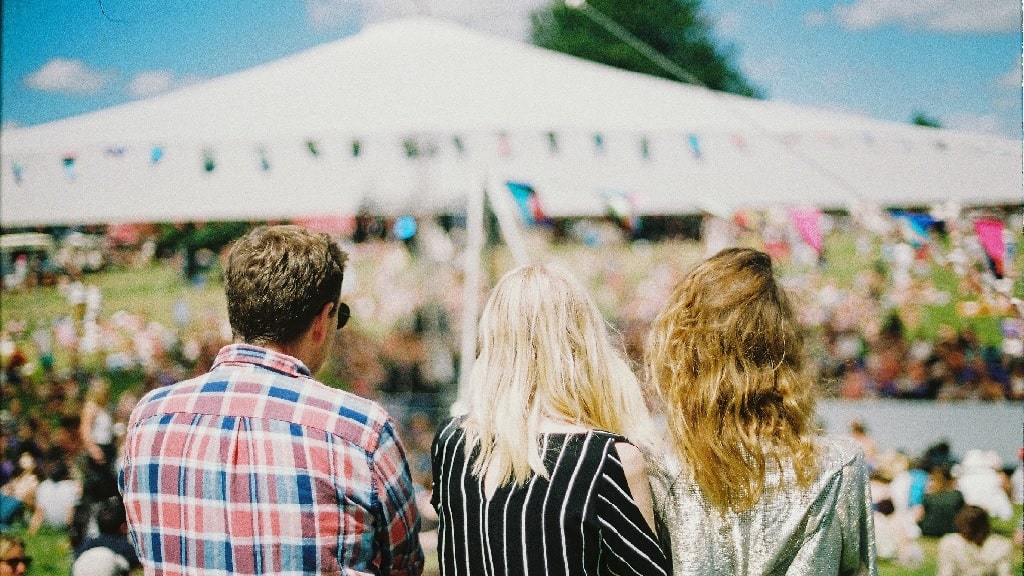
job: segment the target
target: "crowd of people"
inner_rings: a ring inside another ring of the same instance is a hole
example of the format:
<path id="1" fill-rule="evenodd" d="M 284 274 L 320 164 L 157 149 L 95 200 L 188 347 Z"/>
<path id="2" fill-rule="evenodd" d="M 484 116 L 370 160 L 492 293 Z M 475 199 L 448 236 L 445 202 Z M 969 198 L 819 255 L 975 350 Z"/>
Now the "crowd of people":
<path id="1" fill-rule="evenodd" d="M 128 518 L 115 529 L 98 521 L 104 506 L 119 494 L 115 473 L 132 409 L 149 393 L 189 377 L 205 374 L 238 327 L 221 315 L 206 311 L 193 318 L 186 301 L 173 313 L 182 320 L 169 327 L 142 314 L 103 310 L 103 296 L 80 276 L 66 277 L 60 286 L 68 301 L 66 317 L 6 321 L 0 334 L 0 355 L 2 359 L 0 429 L 4 451 L 0 474 L 4 497 L 0 524 L 24 523 L 30 533 L 46 526 L 68 531 L 79 556 L 104 534 L 127 536 Z M 342 294 L 357 321 L 328 344 L 335 361 L 320 375 L 388 408 L 406 449 L 410 478 L 410 499 L 426 512 L 421 520 L 429 542 L 430 528 L 446 524 L 443 515 L 432 517 L 429 497 L 437 479 L 430 452 L 434 433 L 452 400 L 459 361 L 455 330 L 461 325 L 462 295 L 459 266 L 452 247 L 442 237 L 412 253 L 405 244 L 382 242 L 347 247 L 349 258 Z M 881 397 L 1020 401 L 1024 397 L 1024 368 L 1018 354 L 980 342 L 969 328 L 944 331 L 935 342 L 913 341 L 904 319 L 880 298 L 860 297 L 857 291 L 872 284 L 861 280 L 845 293 L 811 271 L 799 281 L 780 279 L 799 304 L 793 324 L 809 342 L 819 335 L 818 343 L 799 350 L 817 365 L 817 380 L 827 383 L 824 393 L 847 398 Z M 623 360 L 639 374 L 648 333 L 698 258 L 669 258 L 652 245 L 630 249 L 628 266 L 610 250 L 573 255 L 571 267 L 601 315 L 619 330 L 607 337 L 623 350 Z M 905 559 L 914 530 L 900 529 L 893 538 Z M 887 505 L 876 501 L 871 509 L 876 527 L 883 523 L 878 511 Z M 663 502 L 679 498 L 671 486 L 658 493 Z M 676 448 L 684 461 L 696 449 L 681 444 Z M 865 468 L 877 482 L 878 462 L 867 462 Z M 793 440 L 788 450 L 807 449 L 806 440 Z M 695 479 L 703 491 L 717 482 Z M 822 461 L 806 478 L 828 468 Z M 983 508 L 987 515 L 1002 519 L 1002 513 Z M 875 327 L 864 318 L 880 317 Z M 946 483 L 957 483 L 950 469 Z M 811 298 L 818 306 L 802 305 Z M 112 396 L 112 382 L 120 386 Z"/>

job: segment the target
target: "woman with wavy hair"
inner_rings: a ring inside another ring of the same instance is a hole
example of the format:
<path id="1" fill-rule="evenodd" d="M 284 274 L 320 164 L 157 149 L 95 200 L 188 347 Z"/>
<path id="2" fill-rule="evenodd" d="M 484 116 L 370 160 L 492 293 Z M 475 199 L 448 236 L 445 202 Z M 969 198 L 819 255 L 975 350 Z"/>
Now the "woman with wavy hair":
<path id="1" fill-rule="evenodd" d="M 567 574 L 669 574 L 668 556 L 656 534 L 650 489 L 640 448 L 652 443 L 650 418 L 640 386 L 619 350 L 610 343 L 605 322 L 583 286 L 562 268 L 541 264 L 521 267 L 506 274 L 493 289 L 479 323 L 479 353 L 471 372 L 467 414 L 445 423 L 432 445 L 433 477 L 432 501 L 439 515 L 438 555 L 442 575 Z"/>
<path id="2" fill-rule="evenodd" d="M 815 383 L 804 355 L 802 332 L 785 291 L 776 280 L 769 255 L 752 249 L 727 248 L 700 264 L 678 284 L 650 330 L 646 355 L 647 372 L 663 399 L 668 431 L 666 457 L 652 461 L 652 485 L 657 511 L 669 529 L 675 575 L 814 575 L 877 574 L 870 493 L 864 456 L 853 442 L 821 435 L 812 424 L 815 407 Z"/>

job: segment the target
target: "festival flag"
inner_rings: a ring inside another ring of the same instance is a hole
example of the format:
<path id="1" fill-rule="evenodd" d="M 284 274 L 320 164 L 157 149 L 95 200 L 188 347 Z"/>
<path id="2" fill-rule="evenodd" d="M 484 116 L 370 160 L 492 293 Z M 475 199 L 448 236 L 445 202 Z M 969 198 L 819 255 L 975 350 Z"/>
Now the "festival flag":
<path id="1" fill-rule="evenodd" d="M 693 157 L 698 160 L 702 160 L 702 154 L 699 137 L 695 134 L 691 133 L 687 135 L 687 139 L 692 152 Z"/>
<path id="2" fill-rule="evenodd" d="M 734 147 L 739 150 L 745 152 L 748 150 L 748 144 L 746 139 L 743 135 L 739 134 L 733 134 L 731 138 Z"/>
<path id="3" fill-rule="evenodd" d="M 605 202 L 606 213 L 612 219 L 626 232 L 632 233 L 638 230 L 640 226 L 640 222 L 636 206 L 636 196 L 634 193 L 615 190 L 601 190 L 601 194 Z"/>
<path id="4" fill-rule="evenodd" d="M 405 156 L 409 159 L 417 159 L 421 154 L 420 145 L 416 138 L 412 137 L 403 138 L 402 146 Z"/>
<path id="5" fill-rule="evenodd" d="M 512 151 L 511 146 L 507 132 L 502 132 L 497 135 L 498 143 L 497 141 L 499 154 L 503 157 L 512 157 Z"/>
<path id="6" fill-rule="evenodd" d="M 929 242 L 928 230 L 937 222 L 931 215 L 898 211 L 893 211 L 892 214 L 897 220 L 898 227 L 903 239 L 916 248 L 920 248 Z"/>
<path id="7" fill-rule="evenodd" d="M 558 135 L 553 131 L 547 133 L 548 144 L 549 146 L 549 151 L 551 155 L 556 155 L 559 151 L 559 146 Z"/>
<path id="8" fill-rule="evenodd" d="M 641 157 L 645 160 L 649 160 L 651 156 L 651 147 L 650 140 L 646 136 L 641 138 L 640 145 L 640 149 Z"/>
<path id="9" fill-rule="evenodd" d="M 267 172 L 269 171 L 271 167 L 268 152 L 266 147 L 261 145 L 257 147 L 256 151 L 260 167 L 262 171 Z"/>
<path id="10" fill-rule="evenodd" d="M 539 223 L 546 221 L 547 217 L 540 202 L 540 199 L 536 192 L 531 185 L 524 183 L 510 181 L 506 183 L 519 209 L 520 215 L 524 223 L 529 226 L 533 226 Z"/>
<path id="11" fill-rule="evenodd" d="M 1005 262 L 1006 246 L 1003 237 L 1003 222 L 998 220 L 982 219 L 974 221 L 974 228 L 979 240 L 989 259 L 990 267 L 997 278 L 1003 278 L 1005 268 Z"/>
<path id="12" fill-rule="evenodd" d="M 794 208 L 789 209 L 789 214 L 802 239 L 820 255 L 823 249 L 823 238 L 820 224 L 821 214 L 820 209 L 814 208 Z"/>
<path id="13" fill-rule="evenodd" d="M 66 177 L 71 181 L 74 181 L 77 175 L 75 166 L 76 160 L 76 156 L 72 154 L 67 154 L 62 159 L 62 163 Z"/>
<path id="14" fill-rule="evenodd" d="M 207 148 L 203 150 L 203 165 L 205 172 L 210 173 L 214 171 L 216 167 L 216 161 L 213 150 L 211 148 Z"/>

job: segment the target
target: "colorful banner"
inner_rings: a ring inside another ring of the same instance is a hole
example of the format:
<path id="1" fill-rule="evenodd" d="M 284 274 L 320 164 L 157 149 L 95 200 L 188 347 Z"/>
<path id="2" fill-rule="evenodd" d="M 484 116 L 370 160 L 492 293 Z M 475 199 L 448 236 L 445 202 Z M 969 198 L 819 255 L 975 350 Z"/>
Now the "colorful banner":
<path id="1" fill-rule="evenodd" d="M 76 157 L 70 154 L 66 155 L 62 158 L 62 163 L 66 177 L 71 181 L 74 181 L 77 175 L 76 168 L 75 170 Z"/>
<path id="2" fill-rule="evenodd" d="M 519 209 L 520 215 L 524 223 L 529 226 L 532 226 L 545 221 L 547 218 L 542 206 L 538 195 L 531 185 L 525 183 L 515 182 L 507 182 L 506 184 L 510 191 Z"/>
<path id="3" fill-rule="evenodd" d="M 789 208 L 789 214 L 794 224 L 802 239 L 820 255 L 823 248 L 823 238 L 820 224 L 821 214 L 820 209 L 814 208 Z"/>
<path id="4" fill-rule="evenodd" d="M 209 148 L 203 150 L 203 165 L 205 172 L 210 173 L 214 171 L 216 167 L 216 159 L 213 150 Z"/>
<path id="5" fill-rule="evenodd" d="M 639 218 L 637 214 L 635 194 L 614 190 L 605 190 L 600 192 L 605 201 L 606 213 L 625 231 L 631 233 L 639 229 Z"/>
<path id="6" fill-rule="evenodd" d="M 687 139 L 692 152 L 694 158 L 698 160 L 702 159 L 702 153 L 699 139 L 697 135 L 690 133 L 692 134 L 688 134 Z"/>
<path id="7" fill-rule="evenodd" d="M 929 242 L 929 230 L 936 222 L 935 218 L 927 214 L 914 213 L 898 211 L 894 211 L 891 213 L 897 220 L 899 230 L 903 239 L 912 245 L 916 248 L 920 248 Z"/>
<path id="8" fill-rule="evenodd" d="M 1002 278 L 1004 273 L 1006 248 L 1003 237 L 1004 224 L 998 220 L 981 219 L 974 222 L 974 228 L 980 242 L 990 260 L 990 265 L 997 278 Z"/>

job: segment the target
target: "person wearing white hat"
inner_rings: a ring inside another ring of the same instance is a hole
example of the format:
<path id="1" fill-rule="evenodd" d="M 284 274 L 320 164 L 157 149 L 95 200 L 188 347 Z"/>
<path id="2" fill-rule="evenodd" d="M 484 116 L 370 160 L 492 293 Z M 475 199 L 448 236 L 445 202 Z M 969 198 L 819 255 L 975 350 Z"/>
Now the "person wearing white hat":
<path id="1" fill-rule="evenodd" d="M 958 489 L 962 492 L 966 504 L 978 506 L 987 511 L 990 516 L 1003 520 L 1011 520 L 1013 513 L 1013 507 L 1008 494 L 1004 486 L 1004 477 L 1001 471 L 992 465 L 996 464 L 1001 467 L 1001 460 L 991 458 L 994 453 L 988 454 L 978 449 L 970 449 L 966 454 L 956 471 Z"/>
<path id="2" fill-rule="evenodd" d="M 124 557 L 105 547 L 97 547 L 88 550 L 81 554 L 72 566 L 71 576 L 123 576 L 128 574 L 129 568 L 129 562 Z"/>

